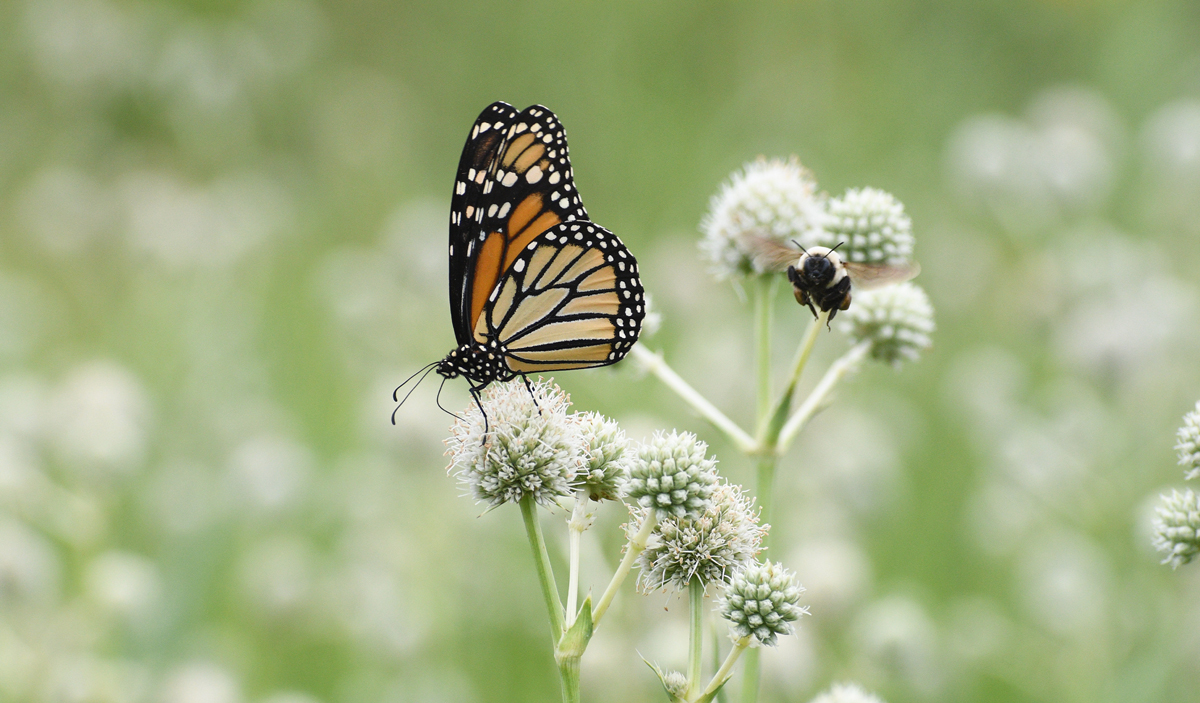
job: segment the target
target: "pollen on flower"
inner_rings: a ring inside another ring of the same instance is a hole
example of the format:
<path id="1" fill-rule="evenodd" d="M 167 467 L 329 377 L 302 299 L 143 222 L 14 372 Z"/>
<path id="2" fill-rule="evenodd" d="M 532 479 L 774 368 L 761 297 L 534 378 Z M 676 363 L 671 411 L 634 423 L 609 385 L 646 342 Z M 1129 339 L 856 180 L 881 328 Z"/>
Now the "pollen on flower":
<path id="1" fill-rule="evenodd" d="M 931 335 L 935 328 L 932 306 L 927 295 L 920 287 L 909 282 L 869 291 L 854 292 L 852 303 L 844 318 L 839 318 L 840 329 L 850 335 L 855 343 L 866 341 L 871 342 L 870 356 L 898 367 L 904 361 L 916 361 L 921 353 L 932 345 Z"/>
<path id="2" fill-rule="evenodd" d="M 746 235 L 762 237 L 790 246 L 793 238 L 806 247 L 819 242 L 824 203 L 817 193 L 817 184 L 811 173 L 794 157 L 788 160 L 762 158 L 746 164 L 742 170 L 733 173 L 730 179 L 711 200 L 709 210 L 701 222 L 702 239 L 699 247 L 719 280 L 762 273 L 746 243 Z"/>
<path id="3" fill-rule="evenodd" d="M 751 499 L 736 485 L 721 482 L 714 489 L 704 510 L 697 515 L 686 513 L 681 516 L 670 515 L 661 517 L 638 561 L 640 571 L 639 586 L 645 593 L 668 586 L 684 591 L 694 577 L 707 587 L 711 583 L 727 583 L 738 570 L 753 562 L 768 528 L 758 523 L 758 511 L 754 509 Z M 630 521 L 630 526 L 642 523 L 639 519 Z"/>
<path id="4" fill-rule="evenodd" d="M 529 494 L 540 504 L 549 505 L 557 499 L 571 494 L 571 486 L 580 468 L 580 440 L 577 424 L 566 414 L 571 400 L 553 381 L 538 381 L 531 384 L 532 395 L 522 381 L 494 383 L 479 394 L 487 420 L 474 402 L 462 413 L 451 429 L 451 436 L 446 442 L 451 459 L 448 471 L 454 472 L 475 498 L 494 507 L 507 502 L 517 502 Z"/>
<path id="5" fill-rule="evenodd" d="M 1183 425 L 1177 431 L 1178 442 L 1175 446 L 1179 459 L 1179 464 L 1185 467 L 1185 479 L 1189 480 L 1200 477 L 1200 401 L 1198 401 L 1194 410 L 1186 414 L 1183 419 Z"/>
<path id="6" fill-rule="evenodd" d="M 911 260 L 913 251 L 912 223 L 901 202 L 886 191 L 868 187 L 848 189 L 841 197 L 830 199 L 827 204 L 820 244 L 830 247 L 842 244 L 838 251 L 844 260 L 863 263 L 898 265 Z"/>

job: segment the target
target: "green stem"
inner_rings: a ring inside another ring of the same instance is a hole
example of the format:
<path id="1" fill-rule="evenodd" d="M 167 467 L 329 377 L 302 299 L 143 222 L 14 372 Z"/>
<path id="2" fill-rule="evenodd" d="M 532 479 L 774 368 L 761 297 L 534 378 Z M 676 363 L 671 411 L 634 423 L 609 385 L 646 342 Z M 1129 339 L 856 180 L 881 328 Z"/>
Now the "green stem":
<path id="1" fill-rule="evenodd" d="M 598 627 L 599 623 L 629 572 L 635 559 L 645 548 L 648 540 L 654 528 L 657 524 L 657 513 L 649 509 L 637 533 L 628 542 L 624 556 L 605 591 L 593 610 L 592 614 L 593 628 Z"/>
<path id="2" fill-rule="evenodd" d="M 759 276 L 755 290 L 755 334 L 757 381 L 756 387 L 757 395 L 756 414 L 760 422 L 765 418 L 770 407 L 771 379 L 771 335 L 773 304 L 776 276 Z"/>
<path id="3" fill-rule="evenodd" d="M 734 646 L 731 650 L 718 670 L 714 675 L 705 689 L 700 696 L 710 696 L 716 691 L 729 679 L 733 667 L 743 652 L 747 649 L 750 639 L 748 636 L 734 642 Z M 757 693 L 757 681 L 754 688 Z M 752 654 L 759 650 L 752 650 Z"/>
<path id="4" fill-rule="evenodd" d="M 870 350 L 871 344 L 868 340 L 853 347 L 835 361 L 802 404 L 781 429 L 776 442 L 777 451 L 781 453 L 785 451 L 798 434 L 824 405 L 830 393 L 841 379 L 857 370 L 863 359 Z"/>
<path id="5" fill-rule="evenodd" d="M 541 588 L 549 615 L 552 639 L 552 646 L 556 647 L 564 631 L 563 609 L 536 511 L 536 505 L 531 494 L 526 494 L 520 501 L 521 511 L 534 559 Z"/>
<path id="6" fill-rule="evenodd" d="M 701 687 L 702 663 L 703 619 L 704 611 L 703 604 L 704 588 L 699 578 L 693 577 L 689 583 L 689 608 L 690 612 L 689 645 L 689 659 L 687 675 L 688 687 L 686 696 L 687 700 L 694 700 Z"/>
<path id="7" fill-rule="evenodd" d="M 742 692 L 740 703 L 756 703 L 759 690 L 760 664 L 760 656 L 761 648 L 752 648 L 746 655 L 746 661 L 743 667 Z M 734 656 L 732 651 L 730 656 Z"/>
<path id="8" fill-rule="evenodd" d="M 581 657 L 566 657 L 558 661 L 563 703 L 580 703 L 580 681 Z"/>
<path id="9" fill-rule="evenodd" d="M 569 551 L 569 580 L 566 610 L 566 627 L 570 628 L 574 623 L 577 613 L 577 603 L 581 534 L 588 527 L 586 513 L 588 495 L 586 491 L 581 490 L 576 493 L 572 516 L 568 521 Z"/>
<path id="10" fill-rule="evenodd" d="M 757 445 L 754 439 L 713 405 L 670 368 L 660 354 L 652 352 L 640 345 L 635 345 L 631 352 L 632 357 L 645 369 L 654 375 L 696 411 L 720 430 L 738 447 L 739 451 L 749 454 L 756 451 Z"/>

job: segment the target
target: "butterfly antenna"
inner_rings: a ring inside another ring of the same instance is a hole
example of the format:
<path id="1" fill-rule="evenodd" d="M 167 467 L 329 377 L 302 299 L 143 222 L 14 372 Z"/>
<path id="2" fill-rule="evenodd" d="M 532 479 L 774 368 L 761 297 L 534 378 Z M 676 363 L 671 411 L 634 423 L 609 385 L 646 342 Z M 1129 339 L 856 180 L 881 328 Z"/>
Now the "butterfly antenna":
<path id="1" fill-rule="evenodd" d="M 463 418 L 457 414 L 446 409 L 440 403 L 440 393 L 441 393 L 445 383 L 448 379 L 444 378 L 439 387 L 435 402 L 440 410 L 462 422 Z"/>
<path id="2" fill-rule="evenodd" d="M 436 361 L 422 367 L 412 374 L 393 391 L 393 402 L 398 401 L 398 392 L 414 378 L 431 367 L 432 366 L 436 366 L 438 362 Z"/>
<path id="3" fill-rule="evenodd" d="M 419 380 L 415 383 L 398 403 L 391 416 L 392 425 L 396 425 L 396 414 L 400 408 L 407 400 L 428 374 L 432 371 L 435 364 L 429 364 L 416 373 L 424 371 Z M 393 399 L 396 400 L 396 395 L 400 387 L 399 386 L 393 394 Z M 410 377 L 401 387 L 411 381 L 413 377 Z"/>

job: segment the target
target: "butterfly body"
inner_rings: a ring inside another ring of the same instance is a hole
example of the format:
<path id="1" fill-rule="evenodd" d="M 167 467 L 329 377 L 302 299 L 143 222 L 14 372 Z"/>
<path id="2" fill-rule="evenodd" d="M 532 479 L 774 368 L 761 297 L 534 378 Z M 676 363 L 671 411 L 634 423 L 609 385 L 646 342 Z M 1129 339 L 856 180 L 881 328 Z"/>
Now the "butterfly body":
<path id="1" fill-rule="evenodd" d="M 491 383 L 534 372 L 604 366 L 621 360 L 637 340 L 645 310 L 636 260 L 616 235 L 590 221 L 574 184 L 565 133 L 555 114 L 539 104 L 520 112 L 499 101 L 486 108 L 477 119 L 463 148 L 452 197 L 449 245 L 451 317 L 458 345 L 435 368 L 444 378 L 466 377 L 474 393 Z"/>

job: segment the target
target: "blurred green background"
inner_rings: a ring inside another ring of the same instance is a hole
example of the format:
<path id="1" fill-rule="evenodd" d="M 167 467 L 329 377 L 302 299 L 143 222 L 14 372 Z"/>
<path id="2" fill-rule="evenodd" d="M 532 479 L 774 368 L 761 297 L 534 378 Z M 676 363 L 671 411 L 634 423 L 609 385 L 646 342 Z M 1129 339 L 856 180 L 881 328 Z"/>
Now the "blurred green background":
<path id="1" fill-rule="evenodd" d="M 830 195 L 865 184 L 889 190 L 908 205 L 939 327 L 932 352 L 899 372 L 868 366 L 782 462 L 771 551 L 798 572 L 813 611 L 798 634 L 764 656 L 764 700 L 806 701 L 834 680 L 856 679 L 891 701 L 1200 701 L 1200 581 L 1193 566 L 1171 572 L 1149 546 L 1149 521 L 1159 493 L 1182 483 L 1172 448 L 1174 430 L 1200 394 L 1200 6 L 1191 0 L 908 2 L 510 2 L 10 0 L 0 8 L 0 700 L 78 703 L 454 703 L 555 700 L 559 693 L 530 557 L 515 509 L 481 514 L 443 469 L 448 424 L 427 381 L 389 424 L 392 387 L 454 346 L 445 297 L 445 243 L 450 189 L 463 139 L 477 112 L 493 100 L 549 105 L 567 126 L 577 181 L 593 219 L 618 233 L 638 257 L 663 328 L 644 341 L 745 427 L 753 414 L 749 304 L 707 274 L 697 255 L 697 223 L 728 172 L 754 157 L 798 155 Z M 683 665 L 686 609 L 666 595 L 625 591 L 583 660 L 586 701 L 658 701 L 663 694 L 638 653 L 672 668 Z M 751 482 L 751 465 L 653 379 L 640 377 L 629 361 L 611 370 L 559 374 L 577 407 L 615 416 L 636 440 L 661 427 L 695 431 L 711 444 L 730 480 Z M 621 514 L 610 508 L 589 535 L 583 583 L 600 590 L 619 553 Z M 780 291 L 776 359 L 783 368 L 808 316 Z M 820 340 L 818 367 L 846 348 L 836 331 Z M 467 406 L 464 382 L 441 392 L 447 408 Z M 562 536 L 561 515 L 545 519 L 553 550 Z"/>

